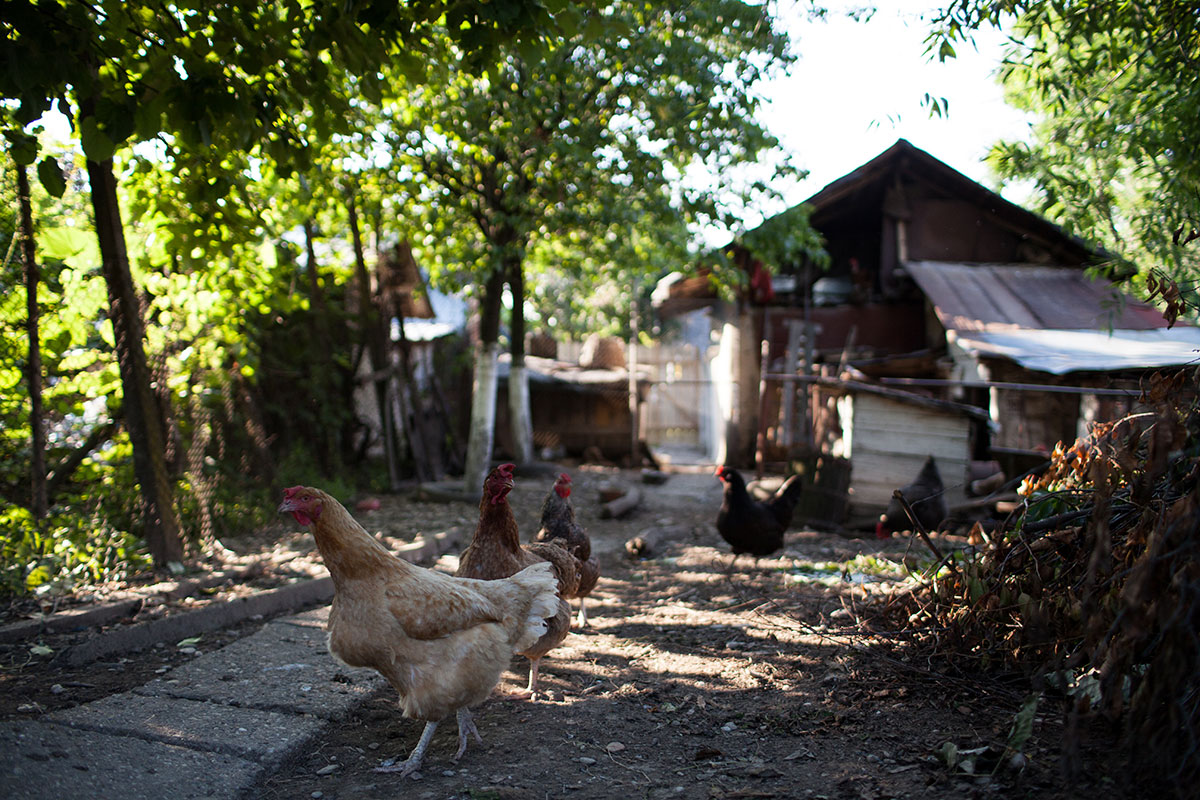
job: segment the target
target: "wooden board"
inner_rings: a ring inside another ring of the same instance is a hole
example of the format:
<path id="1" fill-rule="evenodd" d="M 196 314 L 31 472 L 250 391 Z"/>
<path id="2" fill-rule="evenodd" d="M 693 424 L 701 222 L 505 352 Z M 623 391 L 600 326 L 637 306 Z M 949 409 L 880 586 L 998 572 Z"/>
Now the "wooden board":
<path id="1" fill-rule="evenodd" d="M 970 420 L 964 415 L 919 407 L 883 397 L 860 393 L 845 397 L 838 407 L 842 415 L 843 435 L 851 465 L 851 492 L 850 525 L 859 525 L 873 520 L 885 511 L 894 490 L 912 481 L 917 476 L 927 456 L 934 455 L 946 490 L 947 502 L 952 506 L 965 500 L 970 450 Z"/>

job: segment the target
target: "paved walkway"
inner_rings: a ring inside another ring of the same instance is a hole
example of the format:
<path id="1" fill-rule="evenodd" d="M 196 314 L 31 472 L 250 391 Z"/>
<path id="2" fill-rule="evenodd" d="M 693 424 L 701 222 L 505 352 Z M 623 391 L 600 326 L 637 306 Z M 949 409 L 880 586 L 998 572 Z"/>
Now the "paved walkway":
<path id="1" fill-rule="evenodd" d="M 33 719 L 0 721 L 0 798 L 7 800 L 185 800 L 191 798 L 237 799 L 289 757 L 317 744 L 321 733 L 386 684 L 376 672 L 339 666 L 326 649 L 327 607 L 275 619 L 254 634 L 196 658 L 131 691 Z M 687 504 L 707 495 L 707 502 L 719 503 L 719 484 L 706 469 L 703 474 L 675 475 L 655 493 Z M 397 550 L 398 557 L 425 564 L 460 543 L 446 533 Z M 109 652 L 107 640 L 120 647 L 147 646 L 145 628 L 90 641 L 80 648 L 79 659 L 93 659 Z M 195 634 L 192 629 L 171 627 L 153 634 L 173 641 Z M 622 541 L 593 538 L 596 550 L 621 548 Z M 191 620 L 187 625 L 205 624 L 204 631 L 229 621 L 219 614 L 219 619 Z"/>
<path id="2" fill-rule="evenodd" d="M 17 720 L 0 723 L 0 797 L 58 800 L 105 798 L 159 800 L 163 798 L 236 798 L 291 755 L 307 747 L 326 726 L 343 717 L 385 683 L 375 672 L 343 668 L 328 654 L 324 627 L 328 607 L 268 622 L 261 631 L 196 659 L 134 690 L 29 721 Z"/>

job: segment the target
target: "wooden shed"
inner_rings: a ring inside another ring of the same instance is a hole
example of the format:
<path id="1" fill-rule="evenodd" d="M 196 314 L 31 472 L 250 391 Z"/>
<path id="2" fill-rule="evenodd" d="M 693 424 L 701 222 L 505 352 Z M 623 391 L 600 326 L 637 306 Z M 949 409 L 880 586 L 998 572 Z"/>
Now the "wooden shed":
<path id="1" fill-rule="evenodd" d="M 736 462 L 793 460 L 800 449 L 827 452 L 816 418 L 823 408 L 805 395 L 804 385 L 815 376 L 855 375 L 890 388 L 920 389 L 929 396 L 971 405 L 994 416 L 992 444 L 1005 451 L 1044 452 L 1061 440 L 1072 441 L 1089 423 L 1123 415 L 1136 400 L 1139 381 L 1154 369 L 1179 369 L 1194 362 L 1200 330 L 1180 322 L 1169 328 L 1161 313 L 1087 271 L 1106 255 L 1044 218 L 1010 202 L 903 139 L 884 152 L 801 203 L 830 258 L 826 267 L 804 262 L 769 264 L 774 291 L 759 299 L 744 291 L 735 309 L 709 312 L 710 336 L 730 353 L 728 371 L 737 383 L 736 404 L 727 404 L 730 458 Z M 699 317 L 705 301 L 720 308 L 712 281 L 679 277 L 655 291 L 660 313 Z M 793 209 L 765 221 L 754 232 L 724 248 L 739 263 L 758 264 L 743 242 L 792 236 L 797 217 Z M 983 447 L 974 455 L 983 461 L 995 457 Z M 737 346 L 725 347 L 732 332 Z"/>
<path id="2" fill-rule="evenodd" d="M 613 461 L 625 461 L 637 456 L 631 456 L 635 419 L 630 404 L 630 374 L 626 367 L 588 367 L 555 359 L 526 355 L 525 362 L 528 370 L 534 447 L 538 450 L 579 457 L 589 453 Z M 500 358 L 496 430 L 496 449 L 510 455 L 513 451 L 509 429 L 507 401 L 509 358 L 505 355 Z M 637 404 L 644 402 L 651 384 L 640 368 L 637 373 Z"/>
<path id="3" fill-rule="evenodd" d="M 852 381 L 844 381 L 830 387 L 838 394 L 837 408 L 841 429 L 840 453 L 851 462 L 849 510 L 846 523 L 850 528 L 871 524 L 885 511 L 894 491 L 916 477 L 928 455 L 934 457 L 946 489 L 946 500 L 951 507 L 964 503 L 970 465 L 981 426 L 986 425 L 987 414 L 978 408 Z"/>

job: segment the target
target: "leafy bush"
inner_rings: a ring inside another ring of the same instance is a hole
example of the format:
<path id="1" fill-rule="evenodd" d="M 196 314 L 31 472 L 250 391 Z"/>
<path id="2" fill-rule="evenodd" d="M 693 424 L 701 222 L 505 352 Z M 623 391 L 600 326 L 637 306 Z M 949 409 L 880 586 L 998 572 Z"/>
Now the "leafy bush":
<path id="1" fill-rule="evenodd" d="M 0 596 L 29 594 L 65 594 L 79 586 L 103 581 L 124 579 L 141 570 L 149 568 L 151 562 L 141 542 L 130 533 L 112 528 L 100 518 L 89 518 L 63 510 L 53 513 L 39 526 L 27 509 L 11 505 L 0 511 Z"/>

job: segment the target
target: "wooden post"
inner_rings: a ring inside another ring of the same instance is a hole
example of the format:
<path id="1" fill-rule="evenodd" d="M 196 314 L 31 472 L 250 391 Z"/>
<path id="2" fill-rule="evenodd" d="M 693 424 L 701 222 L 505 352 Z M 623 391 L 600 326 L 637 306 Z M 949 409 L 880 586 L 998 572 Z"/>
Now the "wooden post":
<path id="1" fill-rule="evenodd" d="M 638 283 L 635 278 L 633 285 L 630 313 L 630 325 L 629 354 L 627 359 L 628 377 L 628 401 L 630 416 L 630 468 L 637 468 L 638 464 L 639 442 L 639 413 L 637 391 L 637 348 L 639 325 L 637 299 Z"/>
<path id="2" fill-rule="evenodd" d="M 767 443 L 766 429 L 767 377 L 769 370 L 770 344 L 770 307 L 764 307 L 763 314 L 763 323 L 760 342 L 760 356 L 759 367 L 757 429 L 755 453 L 756 476 L 761 479 L 764 473 L 765 451 Z"/>
<path id="3" fill-rule="evenodd" d="M 804 337 L 804 374 L 807 378 L 811 378 L 813 374 L 813 364 L 815 341 L 815 332 L 812 315 L 811 263 L 805 258 L 804 276 L 805 283 L 803 315 Z M 813 431 L 815 416 L 812 412 L 809 381 L 801 381 L 801 396 L 804 412 L 803 422 L 805 443 L 809 450 L 814 448 L 815 441 Z"/>
<path id="4" fill-rule="evenodd" d="M 786 375 L 782 383 L 782 439 L 781 444 L 790 452 L 795 443 L 795 397 L 797 382 L 794 377 L 798 367 L 800 345 L 803 334 L 803 326 L 800 320 L 790 319 L 788 323 L 788 340 L 785 355 L 785 364 L 784 371 Z"/>
<path id="5" fill-rule="evenodd" d="M 432 479 L 430 472 L 430 460 L 423 434 L 417 415 L 421 405 L 413 385 L 412 372 L 410 362 L 410 344 L 406 337 L 402 314 L 399 318 L 399 371 L 400 385 L 396 394 L 403 424 L 413 458 L 416 475 L 419 482 L 424 483 Z"/>

